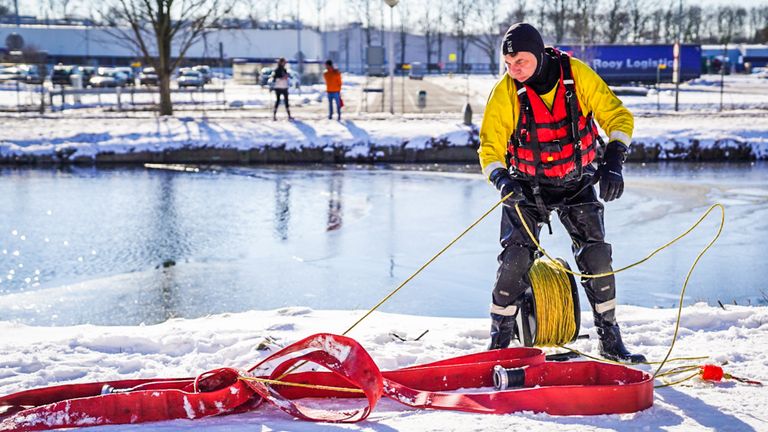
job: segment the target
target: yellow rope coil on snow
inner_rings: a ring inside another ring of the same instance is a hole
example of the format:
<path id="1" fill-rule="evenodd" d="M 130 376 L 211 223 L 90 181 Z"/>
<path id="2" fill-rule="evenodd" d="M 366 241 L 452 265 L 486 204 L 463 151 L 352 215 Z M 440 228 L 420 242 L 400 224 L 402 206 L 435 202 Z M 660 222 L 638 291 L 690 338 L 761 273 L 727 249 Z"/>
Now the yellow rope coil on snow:
<path id="1" fill-rule="evenodd" d="M 529 273 L 530 282 L 533 289 L 537 324 L 536 329 L 535 346 L 546 346 L 557 347 L 572 341 L 578 330 L 576 326 L 575 307 L 570 278 L 567 273 L 560 270 L 562 264 L 556 263 L 548 259 L 536 259 Z"/>

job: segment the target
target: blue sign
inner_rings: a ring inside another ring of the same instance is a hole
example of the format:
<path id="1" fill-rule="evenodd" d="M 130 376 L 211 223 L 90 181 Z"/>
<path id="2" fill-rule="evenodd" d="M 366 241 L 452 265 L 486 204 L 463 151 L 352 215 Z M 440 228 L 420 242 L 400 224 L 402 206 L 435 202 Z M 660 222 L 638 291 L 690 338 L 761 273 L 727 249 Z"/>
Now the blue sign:
<path id="1" fill-rule="evenodd" d="M 584 62 L 599 74 L 606 82 L 613 83 L 635 82 L 640 83 L 655 83 L 659 72 L 662 82 L 672 82 L 674 59 L 673 44 L 665 45 L 590 45 L 582 47 L 578 46 L 561 46 L 557 48 Z M 697 78 L 701 75 L 701 45 L 681 45 L 681 81 Z M 660 64 L 666 67 L 658 71 Z"/>

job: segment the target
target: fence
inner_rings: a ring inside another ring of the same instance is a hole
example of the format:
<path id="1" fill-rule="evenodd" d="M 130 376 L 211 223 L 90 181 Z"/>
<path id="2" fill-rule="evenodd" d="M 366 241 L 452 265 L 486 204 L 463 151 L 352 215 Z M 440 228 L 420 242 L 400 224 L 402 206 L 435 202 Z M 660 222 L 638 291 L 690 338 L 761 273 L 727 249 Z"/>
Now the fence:
<path id="1" fill-rule="evenodd" d="M 133 109 L 140 105 L 149 105 L 154 106 L 159 104 L 159 91 L 155 89 L 150 89 L 131 87 L 116 87 L 112 88 L 93 88 L 83 89 L 57 88 L 49 91 L 49 106 L 52 111 L 64 111 L 68 105 L 67 100 L 71 101 L 70 107 L 86 105 L 113 106 L 118 112 L 128 108 L 127 103 Z M 195 89 L 171 89 L 171 96 L 172 100 L 176 96 L 175 104 L 186 102 L 177 100 L 187 95 L 188 99 L 187 103 L 191 103 L 195 105 L 211 103 L 205 96 L 214 95 L 214 104 L 226 104 L 224 88 L 197 88 Z M 84 102 L 86 96 L 92 98 L 96 95 L 96 101 L 91 100 Z M 57 107 L 56 101 L 60 101 Z M 108 100 L 103 100 L 102 97 Z"/>

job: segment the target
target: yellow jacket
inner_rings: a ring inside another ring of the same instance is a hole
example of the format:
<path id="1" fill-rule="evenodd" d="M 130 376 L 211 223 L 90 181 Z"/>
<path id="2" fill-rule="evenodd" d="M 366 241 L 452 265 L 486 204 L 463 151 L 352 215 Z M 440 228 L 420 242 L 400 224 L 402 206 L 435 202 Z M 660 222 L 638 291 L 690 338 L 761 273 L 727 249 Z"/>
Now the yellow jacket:
<path id="1" fill-rule="evenodd" d="M 489 97 L 485 110 L 479 135 L 480 140 L 479 157 L 483 173 L 486 180 L 496 168 L 506 168 L 506 158 L 508 142 L 516 128 L 520 109 L 514 81 L 506 72 L 503 78 L 496 84 Z M 571 68 L 580 107 L 585 116 L 592 111 L 598 124 L 608 135 L 609 141 L 617 140 L 629 147 L 635 121 L 631 113 L 614 94 L 603 80 L 587 65 L 575 58 L 571 58 Z M 557 86 L 541 97 L 545 104 L 551 109 Z"/>

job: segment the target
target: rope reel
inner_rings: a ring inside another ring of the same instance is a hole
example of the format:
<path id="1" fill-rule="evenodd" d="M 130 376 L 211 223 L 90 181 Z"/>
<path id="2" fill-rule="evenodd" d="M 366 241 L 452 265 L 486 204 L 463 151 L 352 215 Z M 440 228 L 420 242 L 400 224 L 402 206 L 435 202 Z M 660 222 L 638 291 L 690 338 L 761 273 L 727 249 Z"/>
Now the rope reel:
<path id="1" fill-rule="evenodd" d="M 518 339 L 523 346 L 553 347 L 561 346 L 577 339 L 580 326 L 580 310 L 578 290 L 574 276 L 562 269 L 571 270 L 566 261 L 560 258 L 556 258 L 557 263 L 547 258 L 537 258 L 529 272 L 531 287 L 524 292 L 517 317 Z"/>

